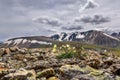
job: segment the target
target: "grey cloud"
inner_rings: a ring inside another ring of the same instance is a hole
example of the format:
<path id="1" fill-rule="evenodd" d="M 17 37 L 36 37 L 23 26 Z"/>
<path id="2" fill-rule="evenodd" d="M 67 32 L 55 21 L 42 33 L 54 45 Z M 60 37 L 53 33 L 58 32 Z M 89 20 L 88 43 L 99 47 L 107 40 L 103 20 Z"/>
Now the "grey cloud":
<path id="1" fill-rule="evenodd" d="M 48 29 L 50 30 L 46 30 L 51 33 L 56 33 L 56 31 L 51 29 Z"/>
<path id="2" fill-rule="evenodd" d="M 84 26 L 84 29 L 92 29 L 96 27 L 92 25 L 90 24 L 100 24 L 102 25 L 100 26 L 111 26 L 108 28 L 118 30 L 120 30 L 119 27 L 120 15 L 119 15 L 120 11 L 119 4 L 120 4 L 120 0 L 94 0 L 96 1 L 91 0 L 0 0 L 0 40 L 8 39 L 10 37 L 24 36 L 35 35 L 48 35 L 51 33 L 53 33 L 63 31 L 75 31 L 80 30 L 82 29 L 80 28 Z M 74 23 L 73 19 L 78 16 L 87 15 L 100 14 L 98 13 L 103 14 L 105 15 L 98 19 L 98 18 L 94 20 L 94 16 L 92 17 L 88 16 L 88 18 L 84 19 L 80 20 L 82 19 L 80 18 L 76 21 L 77 25 L 75 24 Z M 40 16 L 48 16 L 45 22 L 41 20 L 39 21 L 42 23 L 36 22 L 36 23 L 31 20 L 33 18 L 39 17 Z M 83 5 L 82 10 L 86 10 L 81 13 L 78 12 L 80 5 Z M 104 20 L 100 18 L 103 18 L 105 18 L 106 15 L 111 17 L 111 19 L 108 18 Z M 58 26 L 60 27 L 50 27 L 52 26 Z M 69 22 L 70 22 L 70 24 L 66 24 Z M 84 24 L 86 23 L 91 23 L 89 24 Z M 96 6 L 99 4 L 99 7 Z M 115 16 L 116 13 L 118 16 Z M 102 24 L 100 23 L 104 23 L 106 24 Z M 80 26 L 78 27 L 79 24 L 81 27 Z M 61 28 L 64 27 L 64 29 Z M 104 22 L 109 22 L 107 23 Z M 87 1 L 87 3 L 85 2 Z M 61 22 L 62 20 L 62 24 Z M 52 28 L 52 30 L 50 29 Z M 115 27 L 112 27 L 113 26 Z"/>
<path id="3" fill-rule="evenodd" d="M 1 0 L 1 2 L 0 0 L 1 4 L 6 4 L 4 5 L 8 4 L 8 6 L 10 6 L 14 5 L 12 6 L 16 5 L 20 5 L 24 7 L 35 9 L 45 9 L 43 10 L 47 9 L 51 9 L 65 5 L 73 4 L 77 2 L 78 1 L 80 0 L 69 0 L 70 1 L 66 0 L 28 0 L 30 1 L 26 0 L 9 0 L 11 1 L 7 0 Z M 82 1 L 84 0 L 81 0 Z"/>
<path id="4" fill-rule="evenodd" d="M 98 4 L 93 0 L 87 0 L 86 4 L 82 7 L 81 7 L 79 11 L 87 10 L 88 9 L 92 9 L 98 7 Z"/>
<path id="5" fill-rule="evenodd" d="M 78 19 L 75 19 L 76 22 L 80 22 L 94 24 L 100 24 L 104 23 L 109 22 L 111 21 L 109 17 L 105 17 L 101 15 L 95 15 L 91 16 L 84 16 Z"/>
<path id="6" fill-rule="evenodd" d="M 80 25 L 70 25 L 72 26 L 62 27 L 63 30 L 70 30 L 68 31 L 75 30 L 80 30 L 84 28 Z"/>
<path id="7" fill-rule="evenodd" d="M 34 22 L 44 24 L 54 26 L 60 26 L 61 24 L 60 20 L 54 18 L 46 17 L 41 17 L 33 19 Z"/>

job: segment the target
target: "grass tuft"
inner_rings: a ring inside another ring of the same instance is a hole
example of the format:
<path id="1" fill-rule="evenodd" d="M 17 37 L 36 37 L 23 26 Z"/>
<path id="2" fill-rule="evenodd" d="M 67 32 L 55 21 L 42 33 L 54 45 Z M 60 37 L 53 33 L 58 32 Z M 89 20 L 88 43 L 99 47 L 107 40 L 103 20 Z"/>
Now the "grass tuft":
<path id="1" fill-rule="evenodd" d="M 57 58 L 62 59 L 70 58 L 74 57 L 74 53 L 61 53 L 61 54 L 57 56 Z"/>

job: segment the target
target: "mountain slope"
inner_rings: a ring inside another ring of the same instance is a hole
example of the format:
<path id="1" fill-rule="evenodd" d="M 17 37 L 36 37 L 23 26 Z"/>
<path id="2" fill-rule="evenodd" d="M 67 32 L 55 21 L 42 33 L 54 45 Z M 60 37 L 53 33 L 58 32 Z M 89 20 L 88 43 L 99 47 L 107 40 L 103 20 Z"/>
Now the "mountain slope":
<path id="1" fill-rule="evenodd" d="M 119 45 L 120 43 L 120 39 L 119 38 L 105 33 L 101 31 L 91 30 L 90 31 L 82 32 L 67 33 L 56 34 L 50 37 L 54 39 L 54 40 L 63 41 L 81 41 L 91 44 L 101 45 L 104 46 L 115 47 Z"/>
<path id="2" fill-rule="evenodd" d="M 60 34 L 56 34 L 50 37 L 40 36 L 35 36 L 23 37 L 13 38 L 6 41 L 0 44 L 0 47 L 10 47 L 14 46 L 29 48 L 37 48 L 43 46 L 50 46 L 56 42 L 56 40 L 59 44 L 59 41 L 74 41 L 83 42 L 85 43 L 98 45 L 110 47 L 115 47 L 120 46 L 120 33 L 118 34 L 114 33 L 110 35 L 111 34 L 106 34 L 105 32 L 93 30 L 89 30 L 91 31 L 82 32 L 78 32 L 66 33 L 64 32 Z"/>
<path id="3" fill-rule="evenodd" d="M 33 36 L 29 37 L 23 37 L 13 38 L 8 40 L 4 42 L 3 43 L 2 47 L 8 47 L 15 46 L 22 47 L 26 47 L 30 48 L 33 47 L 31 48 L 40 47 L 42 45 L 52 45 L 51 40 L 52 42 L 52 39 L 48 37 L 40 36 Z"/>
<path id="4" fill-rule="evenodd" d="M 119 33 L 115 33 L 115 32 L 111 34 L 111 36 L 116 37 L 120 39 L 120 31 Z"/>

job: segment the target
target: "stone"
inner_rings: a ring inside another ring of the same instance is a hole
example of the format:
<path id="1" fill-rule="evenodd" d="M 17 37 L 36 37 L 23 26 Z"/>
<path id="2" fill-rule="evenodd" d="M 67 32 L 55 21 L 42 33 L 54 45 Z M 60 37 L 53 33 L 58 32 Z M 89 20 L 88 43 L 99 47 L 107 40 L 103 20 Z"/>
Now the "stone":
<path id="1" fill-rule="evenodd" d="M 18 49 L 18 52 L 21 53 L 25 54 L 26 53 L 26 49 Z"/>
<path id="2" fill-rule="evenodd" d="M 57 77 L 54 76 L 47 79 L 48 80 L 61 80 Z"/>
<path id="3" fill-rule="evenodd" d="M 1 48 L 0 51 L 0 55 L 1 57 L 4 53 L 5 49 L 3 48 Z"/>
<path id="4" fill-rule="evenodd" d="M 65 65 L 63 66 L 62 66 L 59 68 L 60 72 L 61 75 L 62 73 L 62 76 L 67 78 L 70 79 L 77 75 L 80 75 L 88 73 L 87 70 L 81 68 L 77 65 Z"/>
<path id="5" fill-rule="evenodd" d="M 0 62 L 0 68 L 5 68 L 6 63 Z"/>
<path id="6" fill-rule="evenodd" d="M 50 69 L 44 69 L 44 70 L 37 73 L 37 77 L 44 77 L 48 78 L 55 75 L 55 72 L 53 68 L 48 68 Z"/>
<path id="7" fill-rule="evenodd" d="M 11 52 L 9 48 L 6 48 L 3 55 L 8 54 L 12 53 Z"/>
<path id="8" fill-rule="evenodd" d="M 92 76 L 86 75 L 78 75 L 73 78 L 70 80 L 95 80 Z"/>
<path id="9" fill-rule="evenodd" d="M 65 65 L 60 67 L 60 71 L 63 72 L 70 70 L 80 70 L 80 67 L 77 65 Z"/>
<path id="10" fill-rule="evenodd" d="M 20 49 L 16 46 L 12 47 L 10 47 L 10 51 L 13 52 L 19 51 L 17 50 Z"/>
<path id="11" fill-rule="evenodd" d="M 29 70 L 21 69 L 13 73 L 10 73 L 6 75 L 2 78 L 0 79 L 3 80 L 11 80 L 9 79 L 14 80 L 36 80 L 36 74 L 34 70 Z"/>
<path id="12" fill-rule="evenodd" d="M 120 64 L 112 64 L 114 65 L 110 66 L 111 72 L 113 72 L 113 74 L 120 76 Z"/>

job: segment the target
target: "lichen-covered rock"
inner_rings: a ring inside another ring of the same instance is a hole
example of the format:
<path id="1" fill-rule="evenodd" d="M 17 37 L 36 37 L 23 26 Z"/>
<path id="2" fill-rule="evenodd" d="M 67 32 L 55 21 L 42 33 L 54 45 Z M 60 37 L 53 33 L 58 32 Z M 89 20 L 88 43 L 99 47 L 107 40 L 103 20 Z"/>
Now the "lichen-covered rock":
<path id="1" fill-rule="evenodd" d="M 11 80 L 9 79 L 14 80 L 36 80 L 36 74 L 34 70 L 29 70 L 21 69 L 13 73 L 10 73 L 1 78 L 1 80 Z"/>
<path id="2" fill-rule="evenodd" d="M 61 80 L 57 77 L 54 76 L 47 79 L 48 80 Z"/>
<path id="3" fill-rule="evenodd" d="M 95 69 L 89 66 L 81 67 L 80 67 L 77 65 L 65 65 L 61 67 L 60 70 L 65 78 L 71 80 L 114 80 L 114 76 L 109 73 L 105 72 L 103 72 L 105 71 L 101 69 L 99 70 Z"/>
<path id="4" fill-rule="evenodd" d="M 55 75 L 55 72 L 53 68 L 48 68 L 50 69 L 46 69 L 37 73 L 37 77 L 44 77 L 48 78 Z"/>
<path id="5" fill-rule="evenodd" d="M 63 77 L 70 79 L 74 78 L 75 76 L 89 73 L 90 72 L 86 69 L 84 68 L 80 68 L 78 65 L 63 65 L 65 66 L 61 66 L 59 70 L 60 70 L 60 74 L 61 73 Z"/>
<path id="6" fill-rule="evenodd" d="M 95 80 L 92 76 L 88 75 L 78 75 L 73 78 L 69 80 Z"/>
<path id="7" fill-rule="evenodd" d="M 77 65 L 64 65 L 60 67 L 60 71 L 64 73 L 64 72 L 72 70 L 81 71 L 81 69 L 83 73 L 83 70 Z"/>
<path id="8" fill-rule="evenodd" d="M 0 80 L 18 79 L 19 80 L 120 80 L 120 58 L 116 56 L 110 55 L 105 55 L 98 53 L 100 52 L 92 51 L 85 51 L 82 56 L 84 56 L 84 59 L 79 58 L 75 56 L 73 58 L 61 59 L 56 58 L 57 54 L 53 54 L 53 53 L 49 51 L 52 49 L 39 49 L 41 48 L 35 49 L 28 49 L 13 47 L 9 47 L 11 48 L 4 48 L 0 49 Z M 22 70 L 19 68 L 23 68 Z M 35 74 L 36 72 L 37 74 L 37 75 Z M 85 52 L 85 56 L 84 54 Z"/>

